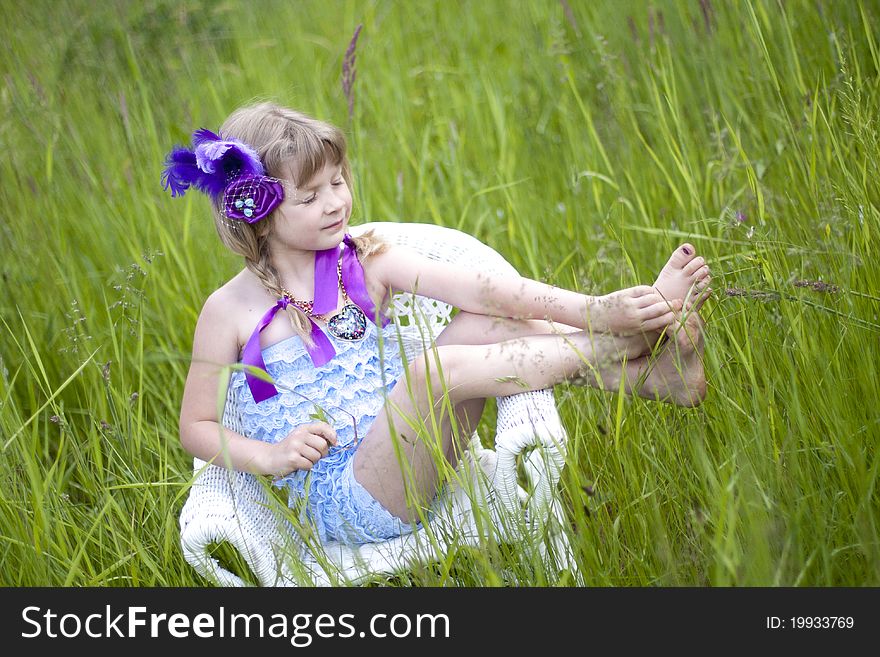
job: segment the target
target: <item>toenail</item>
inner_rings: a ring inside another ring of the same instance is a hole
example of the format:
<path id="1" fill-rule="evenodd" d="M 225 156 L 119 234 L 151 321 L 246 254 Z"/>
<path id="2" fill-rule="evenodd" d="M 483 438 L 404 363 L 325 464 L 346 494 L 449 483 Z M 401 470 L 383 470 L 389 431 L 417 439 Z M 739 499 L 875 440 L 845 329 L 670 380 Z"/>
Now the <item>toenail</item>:
<path id="1" fill-rule="evenodd" d="M 683 248 L 682 246 L 682 251 L 687 255 L 691 255 L 691 250 L 689 247 L 685 246 Z"/>

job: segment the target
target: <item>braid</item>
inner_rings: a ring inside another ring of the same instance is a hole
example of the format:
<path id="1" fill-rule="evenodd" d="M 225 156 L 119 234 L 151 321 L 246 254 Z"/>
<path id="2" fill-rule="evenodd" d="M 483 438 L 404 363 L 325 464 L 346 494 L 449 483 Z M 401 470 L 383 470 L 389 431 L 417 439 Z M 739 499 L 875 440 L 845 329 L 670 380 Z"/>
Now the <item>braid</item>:
<path id="1" fill-rule="evenodd" d="M 283 295 L 281 282 L 277 271 L 271 263 L 266 245 L 266 240 L 261 240 L 262 244 L 257 258 L 247 257 L 245 259 L 247 269 L 255 274 L 267 290 L 274 296 L 279 298 Z M 307 346 L 313 346 L 311 335 L 311 323 L 305 313 L 291 303 L 286 309 L 291 325 Z"/>
<path id="2" fill-rule="evenodd" d="M 275 297 L 281 297 L 283 293 L 279 275 L 270 261 L 264 240 L 263 248 L 259 249 L 259 255 L 255 258 L 246 257 L 246 265 L 249 270 L 256 275 L 267 290 Z"/>

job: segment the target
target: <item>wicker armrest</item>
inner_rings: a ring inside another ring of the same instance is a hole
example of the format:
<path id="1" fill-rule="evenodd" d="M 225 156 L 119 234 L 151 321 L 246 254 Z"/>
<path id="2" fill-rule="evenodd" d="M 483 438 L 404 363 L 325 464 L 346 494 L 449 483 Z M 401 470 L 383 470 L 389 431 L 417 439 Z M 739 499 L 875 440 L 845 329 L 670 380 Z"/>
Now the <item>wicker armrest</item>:
<path id="1" fill-rule="evenodd" d="M 188 498 L 180 514 L 181 544 L 186 560 L 203 576 L 224 586 L 246 586 L 242 578 L 223 568 L 210 553 L 211 546 L 226 540 L 234 546 L 262 585 L 267 586 L 289 583 L 292 578 L 287 568 L 277 555 L 287 554 L 292 550 L 299 552 L 301 548 L 295 540 L 293 528 L 278 510 L 278 502 L 270 498 L 262 484 L 252 475 L 223 468 L 195 459 L 194 464 L 196 475 Z"/>

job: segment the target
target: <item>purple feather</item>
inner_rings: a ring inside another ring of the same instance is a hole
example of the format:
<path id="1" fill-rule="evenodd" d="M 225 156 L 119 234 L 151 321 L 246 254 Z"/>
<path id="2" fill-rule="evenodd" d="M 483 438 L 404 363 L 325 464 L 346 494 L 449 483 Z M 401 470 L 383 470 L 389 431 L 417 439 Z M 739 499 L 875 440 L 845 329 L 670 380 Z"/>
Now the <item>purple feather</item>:
<path id="1" fill-rule="evenodd" d="M 245 175 L 260 176 L 264 174 L 264 168 L 258 154 L 249 146 L 238 140 L 225 140 L 219 135 L 203 128 L 193 132 L 193 149 L 175 147 L 166 159 L 166 168 L 163 174 L 163 186 L 167 189 L 171 186 L 172 196 L 182 195 L 191 185 L 215 198 L 219 198 L 230 181 Z"/>
<path id="2" fill-rule="evenodd" d="M 222 141 L 220 135 L 211 131 L 206 128 L 202 128 L 195 130 L 192 137 L 193 145 L 197 146 L 202 143 L 213 141 Z"/>
<path id="3" fill-rule="evenodd" d="M 202 174 L 197 165 L 195 154 L 189 149 L 176 145 L 168 155 L 165 162 L 166 166 L 163 172 L 162 179 L 163 188 L 167 190 L 170 186 L 172 197 L 182 196 L 185 192 Z"/>

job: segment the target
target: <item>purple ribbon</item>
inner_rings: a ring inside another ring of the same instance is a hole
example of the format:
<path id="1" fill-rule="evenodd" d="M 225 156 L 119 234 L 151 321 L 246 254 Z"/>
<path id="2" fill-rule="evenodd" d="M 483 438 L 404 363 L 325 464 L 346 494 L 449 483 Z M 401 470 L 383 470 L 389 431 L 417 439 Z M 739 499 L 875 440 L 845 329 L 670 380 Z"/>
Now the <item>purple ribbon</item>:
<path id="1" fill-rule="evenodd" d="M 349 247 L 342 252 L 342 277 L 348 296 L 372 321 L 380 322 L 383 328 L 391 321 L 378 313 L 366 289 L 363 268 L 357 257 L 355 243 L 349 234 L 344 237 L 344 245 Z M 312 313 L 319 315 L 335 310 L 338 302 L 337 269 L 340 246 L 316 252 L 315 261 L 315 291 Z M 263 329 L 271 323 L 278 311 L 287 307 L 291 302 L 283 296 L 261 318 L 244 348 L 241 363 L 265 371 L 266 367 L 260 346 L 260 335 Z M 315 367 L 320 367 L 330 361 L 336 353 L 333 345 L 317 324 L 310 317 L 311 335 L 314 346 L 307 349 Z M 274 385 L 255 376 L 246 370 L 246 379 L 254 399 L 257 404 L 279 393 Z"/>

